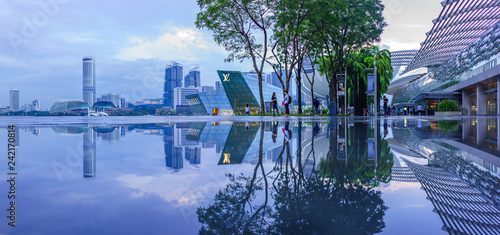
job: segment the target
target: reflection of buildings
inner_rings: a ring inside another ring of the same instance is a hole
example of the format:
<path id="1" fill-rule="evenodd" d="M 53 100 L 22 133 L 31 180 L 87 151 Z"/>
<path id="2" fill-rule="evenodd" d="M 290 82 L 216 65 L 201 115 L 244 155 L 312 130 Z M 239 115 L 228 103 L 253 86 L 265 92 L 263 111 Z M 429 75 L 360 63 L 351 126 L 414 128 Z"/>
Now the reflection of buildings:
<path id="1" fill-rule="evenodd" d="M 191 109 L 192 113 L 196 115 L 206 115 L 209 113 L 216 115 L 244 115 L 246 104 L 250 105 L 250 113 L 254 114 L 258 112 L 260 105 L 258 79 L 251 75 L 235 71 L 217 71 L 223 85 L 224 89 L 209 93 L 202 93 L 195 95 L 186 96 Z M 278 103 L 283 101 L 281 86 L 277 87 L 267 83 L 263 83 L 262 86 L 263 97 L 271 97 L 274 91 L 275 93 L 276 91 Z M 266 109 L 270 109 L 270 104 L 269 101 L 266 105 Z"/>
<path id="2" fill-rule="evenodd" d="M 116 136 L 120 136 L 121 131 L 119 131 L 125 127 L 101 126 L 92 127 L 86 126 L 55 126 L 51 129 L 56 133 L 62 135 L 68 135 L 72 136 L 79 135 L 83 135 L 83 178 L 96 178 L 96 155 L 97 151 L 96 147 L 97 137 L 101 137 L 105 141 L 113 138 L 113 142 L 118 141 L 118 137 L 110 137 L 111 135 Z"/>
<path id="3" fill-rule="evenodd" d="M 183 148 L 174 146 L 174 141 L 175 137 L 174 135 L 175 129 L 175 125 L 171 125 L 171 126 L 164 127 L 164 146 L 165 152 L 166 166 L 175 170 L 183 169 L 182 149 Z"/>
<path id="4" fill-rule="evenodd" d="M 90 128 L 87 133 L 84 134 L 83 139 L 83 160 L 84 158 L 83 165 L 83 174 L 84 178 L 95 178 L 96 176 L 96 145 L 97 133 L 91 128 Z"/>
<path id="5" fill-rule="evenodd" d="M 200 164 L 201 162 L 201 148 L 197 147 L 185 147 L 185 159 L 189 161 L 192 164 Z"/>
<path id="6" fill-rule="evenodd" d="M 451 234 L 499 234 L 500 228 L 500 211 L 489 202 L 483 198 L 481 194 L 463 182 L 463 181 L 447 171 L 439 167 L 418 164 L 406 161 L 408 165 L 415 174 L 428 196 L 428 199 L 432 202 L 436 212 L 441 218 L 444 225 L 442 229 Z"/>

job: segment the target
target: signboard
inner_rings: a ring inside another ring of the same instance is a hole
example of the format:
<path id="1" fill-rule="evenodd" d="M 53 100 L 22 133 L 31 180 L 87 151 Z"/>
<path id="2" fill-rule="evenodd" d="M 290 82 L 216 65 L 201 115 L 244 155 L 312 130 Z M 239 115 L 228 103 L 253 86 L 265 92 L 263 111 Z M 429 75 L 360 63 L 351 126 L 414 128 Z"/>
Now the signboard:
<path id="1" fill-rule="evenodd" d="M 374 93 L 374 75 L 372 74 L 368 74 L 367 77 L 367 93 Z"/>
<path id="2" fill-rule="evenodd" d="M 344 96 L 345 94 L 345 86 L 344 81 L 338 81 L 337 84 L 337 95 L 340 96 Z"/>

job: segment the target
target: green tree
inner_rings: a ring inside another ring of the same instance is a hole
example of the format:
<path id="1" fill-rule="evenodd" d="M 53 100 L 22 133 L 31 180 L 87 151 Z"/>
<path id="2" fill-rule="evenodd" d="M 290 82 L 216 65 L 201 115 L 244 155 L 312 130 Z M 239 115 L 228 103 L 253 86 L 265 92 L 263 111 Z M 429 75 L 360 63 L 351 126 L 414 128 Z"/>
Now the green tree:
<path id="1" fill-rule="evenodd" d="M 346 65 L 346 56 L 353 50 L 380 41 L 380 36 L 386 24 L 382 15 L 384 7 L 380 0 L 318 0 L 316 4 L 320 4 L 320 11 L 311 18 L 315 28 L 319 33 L 312 35 L 316 50 L 322 55 L 320 63 L 324 69 L 324 73 L 329 81 L 329 91 L 330 101 L 336 101 L 337 90 L 336 88 L 337 80 L 336 75 L 342 72 Z"/>
<path id="2" fill-rule="evenodd" d="M 371 56 L 365 58 L 364 60 L 368 68 L 373 68 L 375 62 L 377 69 L 378 87 L 379 91 L 378 97 L 381 97 L 381 95 L 386 93 L 391 80 L 393 75 L 393 71 L 391 63 L 391 53 L 386 49 L 380 50 L 379 46 L 372 46 L 369 51 Z"/>
<path id="3" fill-rule="evenodd" d="M 269 33 L 273 18 L 273 13 L 272 8 L 276 5 L 275 1 L 265 0 L 198 0 L 197 3 L 201 9 L 197 16 L 196 25 L 198 28 L 207 29 L 213 32 L 213 37 L 216 43 L 223 46 L 230 54 L 225 61 L 230 62 L 238 59 L 241 62 L 246 59 L 251 59 L 254 69 L 258 76 L 261 109 L 261 113 L 265 113 L 264 100 L 262 90 L 262 74 L 268 50 Z"/>
<path id="4" fill-rule="evenodd" d="M 295 82 L 300 83 L 300 64 L 303 59 L 310 41 L 309 33 L 311 33 L 308 26 L 308 19 L 309 15 L 313 14 L 318 5 L 312 0 L 277 0 L 274 9 L 275 22 L 273 25 L 273 33 L 271 39 L 271 55 L 267 60 L 273 69 L 282 85 L 284 91 L 289 91 L 291 79 L 295 71 L 298 78 Z M 301 113 L 300 99 L 299 101 L 299 108 Z"/>

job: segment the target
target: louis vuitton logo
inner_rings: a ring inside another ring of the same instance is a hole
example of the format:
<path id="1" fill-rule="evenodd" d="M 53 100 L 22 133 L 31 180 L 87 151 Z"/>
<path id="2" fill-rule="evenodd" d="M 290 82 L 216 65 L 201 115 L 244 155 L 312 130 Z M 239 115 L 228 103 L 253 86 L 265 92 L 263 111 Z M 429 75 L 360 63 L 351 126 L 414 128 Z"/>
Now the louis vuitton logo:
<path id="1" fill-rule="evenodd" d="M 224 81 L 227 82 L 225 81 L 230 81 L 229 76 L 231 74 L 223 74 L 224 79 L 222 80 Z"/>

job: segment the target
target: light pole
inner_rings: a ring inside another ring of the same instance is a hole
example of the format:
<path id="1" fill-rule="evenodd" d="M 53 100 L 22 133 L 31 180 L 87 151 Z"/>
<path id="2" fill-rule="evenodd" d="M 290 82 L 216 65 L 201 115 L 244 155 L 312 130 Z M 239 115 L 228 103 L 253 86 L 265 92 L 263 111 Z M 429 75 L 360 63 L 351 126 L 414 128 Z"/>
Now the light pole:
<path id="1" fill-rule="evenodd" d="M 344 93 L 344 114 L 347 114 L 347 106 L 348 108 L 347 101 L 347 91 L 348 93 L 347 85 L 347 68 L 345 68 L 344 81 L 344 90 L 345 88 Z"/>
<path id="2" fill-rule="evenodd" d="M 378 83 L 377 76 L 376 59 L 374 62 L 374 107 L 374 117 L 377 117 L 378 115 L 378 107 L 376 106 L 380 106 L 378 104 Z"/>

